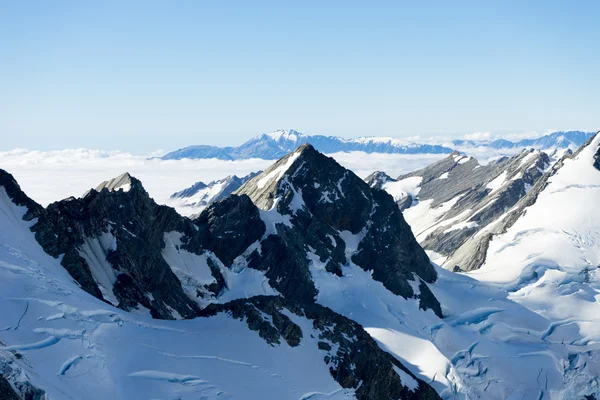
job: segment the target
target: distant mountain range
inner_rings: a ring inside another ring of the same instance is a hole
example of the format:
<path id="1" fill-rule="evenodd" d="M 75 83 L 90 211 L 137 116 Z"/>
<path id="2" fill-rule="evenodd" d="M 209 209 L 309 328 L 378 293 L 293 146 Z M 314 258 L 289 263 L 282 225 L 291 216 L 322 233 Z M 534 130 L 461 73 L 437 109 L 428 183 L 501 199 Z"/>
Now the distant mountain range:
<path id="1" fill-rule="evenodd" d="M 573 131 L 559 131 L 539 137 L 540 138 L 525 139 L 515 142 L 503 139 L 499 139 L 491 141 L 455 140 L 451 142 L 454 147 L 488 147 L 496 149 L 516 149 L 531 148 L 540 149 L 563 148 L 568 148 L 575 150 L 581 146 L 594 134 L 593 132 Z"/>
<path id="2" fill-rule="evenodd" d="M 167 160 L 176 160 L 186 158 L 196 159 L 213 158 L 228 160 L 233 160 L 254 158 L 269 159 L 278 159 L 293 151 L 302 144 L 310 143 L 317 150 L 324 153 L 333 153 L 345 151 L 361 151 L 369 153 L 422 154 L 448 154 L 452 152 L 450 148 L 435 144 L 420 144 L 396 138 L 386 137 L 366 137 L 347 139 L 339 137 L 318 135 L 311 136 L 300 133 L 294 130 L 279 130 L 274 132 L 257 136 L 238 147 L 221 147 L 202 145 L 189 146 L 169 153 L 160 158 Z"/>
<path id="3" fill-rule="evenodd" d="M 332 136 L 317 135 L 311 136 L 303 134 L 294 130 L 279 130 L 274 132 L 257 136 L 238 147 L 221 147 L 205 145 L 193 145 L 168 153 L 160 158 L 164 160 L 195 159 L 204 159 L 213 158 L 225 160 L 234 160 L 254 158 L 269 159 L 279 159 L 303 144 L 309 143 L 318 151 L 328 154 L 342 152 L 359 151 L 369 153 L 407 154 L 449 154 L 456 150 L 467 148 L 517 149 L 528 148 L 544 149 L 559 148 L 567 148 L 576 149 L 592 136 L 592 132 L 573 131 L 563 132 L 556 132 L 534 139 L 525 139 L 515 142 L 503 139 L 491 141 L 456 140 L 444 145 L 438 144 L 417 143 L 397 138 L 387 137 L 362 137 L 350 139 Z"/>

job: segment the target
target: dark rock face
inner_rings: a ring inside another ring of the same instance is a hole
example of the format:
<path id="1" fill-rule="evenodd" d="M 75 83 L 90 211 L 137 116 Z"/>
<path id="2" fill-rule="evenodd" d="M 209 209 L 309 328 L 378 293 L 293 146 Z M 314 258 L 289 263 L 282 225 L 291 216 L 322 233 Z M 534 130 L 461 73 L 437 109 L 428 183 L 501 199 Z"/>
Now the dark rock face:
<path id="1" fill-rule="evenodd" d="M 599 147 L 594 156 L 594 164 L 593 164 L 596 169 L 600 170 L 600 147 Z M 596 134 L 600 134 L 600 130 L 599 132 Z"/>
<path id="2" fill-rule="evenodd" d="M 283 340 L 291 347 L 298 345 L 309 336 L 317 336 L 319 349 L 323 352 L 324 361 L 328 366 L 332 376 L 343 388 L 355 388 L 357 399 L 439 399 L 437 393 L 423 382 L 418 379 L 391 356 L 380 349 L 375 342 L 359 324 L 317 304 L 301 304 L 279 297 L 260 296 L 230 302 L 223 305 L 212 304 L 197 315 L 205 318 L 221 312 L 227 312 L 235 318 L 245 320 L 250 329 L 257 331 L 271 345 L 282 345 Z M 400 369 L 418 382 L 418 388 L 412 393 L 400 379 L 393 366 Z M 290 314 L 312 321 L 312 332 L 305 332 L 290 318 Z"/>
<path id="3" fill-rule="evenodd" d="M 235 258 L 240 255 L 253 243 L 259 240 L 265 232 L 265 225 L 260 218 L 259 212 L 248 196 L 243 195 L 239 196 L 234 195 L 212 205 L 193 220 L 198 229 L 186 248 L 198 254 L 204 249 L 214 252 L 217 256 L 226 266 L 230 266 Z"/>
<path id="4" fill-rule="evenodd" d="M 119 302 L 118 306 L 128 311 L 140 304 L 149 309 L 153 315 L 162 318 L 173 318 L 173 310 L 183 316 L 197 312 L 198 306 L 182 291 L 181 284 L 161 255 L 161 251 L 164 247 L 163 234 L 170 231 L 195 232 L 194 228 L 190 221 L 181 217 L 171 208 L 157 205 L 149 196 L 137 179 L 125 174 L 98 186 L 97 190 L 91 190 L 80 199 L 71 198 L 51 204 L 40 217 L 38 223 L 32 227 L 38 241 L 47 253 L 55 257 L 63 256 L 61 263 L 86 291 L 100 299 L 104 299 L 89 263 L 82 255 L 82 249 L 91 240 L 107 235 L 114 237 L 114 244 L 108 248 L 103 248 L 107 261 L 114 270 L 116 278 L 113 292 Z"/>
<path id="5" fill-rule="evenodd" d="M 0 170 L 0 187 L 3 187 L 12 202 L 18 206 L 24 206 L 29 209 L 23 217 L 24 221 L 30 221 L 38 217 L 43 211 L 43 207 L 28 197 L 21 189 L 17 182 L 11 174 L 1 169 Z"/>
<path id="6" fill-rule="evenodd" d="M 7 400 L 22 400 L 20 396 L 19 397 L 8 381 L 2 376 L 0 376 L 0 399 Z"/>
<path id="7" fill-rule="evenodd" d="M 350 260 L 365 270 L 373 270 L 373 277 L 382 282 L 387 289 L 405 298 L 412 298 L 415 294 L 408 280 L 420 279 L 427 282 L 434 282 L 437 276 L 426 255 L 416 241 L 392 197 L 383 191 L 371 188 L 353 173 L 343 168 L 334 160 L 319 153 L 309 145 L 304 145 L 293 153 L 280 160 L 262 174 L 247 182 L 237 193 L 247 194 L 258 207 L 289 218 L 289 224 L 278 224 L 277 231 L 279 238 L 273 239 L 264 247 L 256 268 L 265 270 L 272 286 L 287 298 L 305 301 L 316 292 L 310 276 L 310 267 L 306 255 L 308 249 L 314 252 L 322 262 L 327 262 L 327 270 L 335 274 L 341 274 L 341 265 L 346 265 Z M 424 296 L 429 300 L 422 302 L 424 308 L 430 308 L 440 316 L 442 310 L 432 294 Z M 341 235 L 342 231 L 347 236 L 360 236 L 358 249 L 345 249 L 347 245 Z M 348 250 L 350 259 L 345 255 Z"/>
<path id="8" fill-rule="evenodd" d="M 433 282 L 438 277 L 435 271 L 431 266 L 429 259 L 417 242 L 414 236 L 403 218 L 400 210 L 393 201 L 389 201 L 391 196 L 382 191 L 374 190 L 373 197 L 377 205 L 371 218 L 372 223 L 368 230 L 366 235 L 359 245 L 357 253 L 352 257 L 352 261 L 366 270 L 373 269 L 373 278 L 383 283 L 389 290 L 406 298 L 414 295 L 412 288 L 408 282 L 416 275 L 426 282 Z M 442 316 L 441 307 L 427 286 L 422 284 L 421 305 L 423 309 L 431 308 L 438 316 Z M 397 221 L 403 221 L 403 225 Z"/>

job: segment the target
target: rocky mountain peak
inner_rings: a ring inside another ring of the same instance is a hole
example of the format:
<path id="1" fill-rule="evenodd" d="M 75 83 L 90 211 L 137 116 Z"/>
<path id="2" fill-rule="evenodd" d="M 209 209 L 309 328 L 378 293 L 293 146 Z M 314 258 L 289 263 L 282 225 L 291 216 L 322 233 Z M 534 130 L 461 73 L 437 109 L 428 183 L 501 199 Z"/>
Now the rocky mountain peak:
<path id="1" fill-rule="evenodd" d="M 299 281 L 306 278 L 306 287 L 303 296 L 314 296 L 313 284 L 306 275 L 307 265 L 305 251 L 313 252 L 321 261 L 326 261 L 328 272 L 343 276 L 343 266 L 353 263 L 364 269 L 373 271 L 373 278 L 380 281 L 393 293 L 409 298 L 416 295 L 409 281 L 432 282 L 436 279 L 436 274 L 424 252 L 418 245 L 393 198 L 382 190 L 374 189 L 353 173 L 340 165 L 333 159 L 318 152 L 311 145 L 307 144 L 299 147 L 259 175 L 244 184 L 236 193 L 240 195 L 247 195 L 262 211 L 261 215 L 267 226 L 267 231 L 275 233 L 293 254 L 288 256 L 288 262 L 297 257 L 295 264 L 286 268 L 299 271 L 295 281 L 288 283 L 292 286 L 300 286 Z M 431 308 L 441 316 L 440 305 L 423 282 L 420 291 L 423 308 Z M 290 278 L 289 272 L 282 272 L 286 276 L 275 276 L 274 280 Z M 276 289 L 285 294 L 287 288 L 274 285 Z"/>
<path id="2" fill-rule="evenodd" d="M 95 190 L 99 192 L 104 189 L 111 191 L 117 191 L 122 190 L 123 192 L 127 192 L 139 186 L 141 187 L 141 182 L 137 179 L 133 177 L 127 172 L 126 172 L 110 180 L 103 182 L 97 186 Z"/>

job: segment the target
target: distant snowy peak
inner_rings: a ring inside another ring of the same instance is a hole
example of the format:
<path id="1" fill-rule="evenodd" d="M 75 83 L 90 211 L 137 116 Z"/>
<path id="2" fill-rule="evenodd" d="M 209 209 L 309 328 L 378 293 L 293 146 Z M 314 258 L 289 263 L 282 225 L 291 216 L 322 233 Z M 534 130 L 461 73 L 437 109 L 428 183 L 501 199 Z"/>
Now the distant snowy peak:
<path id="1" fill-rule="evenodd" d="M 241 178 L 235 175 L 231 175 L 224 178 L 210 182 L 206 184 L 202 182 L 197 182 L 190 187 L 178 192 L 174 193 L 170 196 L 170 204 L 177 207 L 189 208 L 191 214 L 200 212 L 213 202 L 221 200 L 227 197 L 241 187 L 244 183 L 258 174 L 260 172 L 255 172 Z"/>
<path id="2" fill-rule="evenodd" d="M 305 135 L 292 129 L 293 130 L 278 130 L 271 133 L 266 134 L 262 134 L 255 138 L 257 139 L 267 137 L 278 142 L 284 140 L 294 142 L 298 142 L 302 138 L 307 137 Z"/>
<path id="3" fill-rule="evenodd" d="M 318 151 L 329 154 L 339 152 L 359 151 L 371 153 L 422 154 L 440 154 L 451 153 L 452 149 L 439 145 L 421 144 L 395 138 L 364 137 L 352 139 L 347 139 L 339 137 L 319 135 L 309 136 L 293 130 L 279 130 L 271 133 L 258 135 L 238 147 L 191 146 L 168 153 L 161 159 L 177 159 L 190 158 L 194 159 L 207 158 L 214 158 L 231 160 L 255 158 L 270 159 L 278 159 L 293 151 L 300 145 L 309 143 Z"/>

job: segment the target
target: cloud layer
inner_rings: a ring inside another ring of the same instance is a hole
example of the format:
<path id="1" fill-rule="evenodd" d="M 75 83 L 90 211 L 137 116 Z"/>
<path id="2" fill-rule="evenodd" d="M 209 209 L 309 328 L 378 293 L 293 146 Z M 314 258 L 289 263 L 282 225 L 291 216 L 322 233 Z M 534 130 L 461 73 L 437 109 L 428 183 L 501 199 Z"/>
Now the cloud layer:
<path id="1" fill-rule="evenodd" d="M 168 204 L 170 195 L 189 186 L 198 181 L 207 182 L 233 174 L 240 176 L 266 168 L 274 162 L 270 160 L 254 159 L 236 161 L 214 160 L 216 159 L 165 161 L 118 151 L 110 152 L 85 149 L 69 149 L 43 152 L 18 149 L 0 153 L 0 167 L 13 174 L 25 192 L 35 200 L 45 206 L 50 203 L 71 196 L 78 197 L 91 188 L 95 187 L 100 183 L 124 172 L 128 172 L 142 181 L 145 188 L 158 203 Z M 383 170 L 393 177 L 426 166 L 446 155 L 428 155 L 367 154 L 360 152 L 330 154 L 346 168 L 353 170 L 359 177 L 364 177 L 376 170 Z"/>

